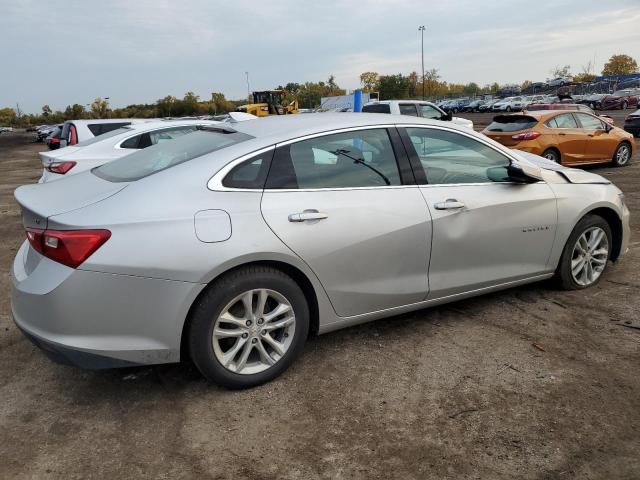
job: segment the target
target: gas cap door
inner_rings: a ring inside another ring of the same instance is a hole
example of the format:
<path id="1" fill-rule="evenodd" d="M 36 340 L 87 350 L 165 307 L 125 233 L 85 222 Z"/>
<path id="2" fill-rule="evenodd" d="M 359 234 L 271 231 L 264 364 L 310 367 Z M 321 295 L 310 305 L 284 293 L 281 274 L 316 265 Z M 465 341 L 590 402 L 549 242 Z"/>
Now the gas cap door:
<path id="1" fill-rule="evenodd" d="M 232 231 L 231 220 L 229 215 L 226 211 L 217 209 L 212 209 L 208 210 L 200 210 L 194 214 L 194 223 L 195 233 L 198 239 L 203 242 L 208 243 L 222 242 L 227 240 L 231 237 Z"/>

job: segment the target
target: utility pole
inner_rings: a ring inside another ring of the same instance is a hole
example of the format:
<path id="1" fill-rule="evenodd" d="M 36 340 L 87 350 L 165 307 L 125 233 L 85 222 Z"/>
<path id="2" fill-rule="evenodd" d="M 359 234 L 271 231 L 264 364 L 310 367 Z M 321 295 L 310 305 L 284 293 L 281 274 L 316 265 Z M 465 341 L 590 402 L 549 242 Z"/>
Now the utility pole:
<path id="1" fill-rule="evenodd" d="M 251 102 L 250 84 L 249 81 L 249 73 L 250 72 L 246 71 L 245 72 L 247 87 L 247 91 L 248 95 L 247 98 L 248 102 Z"/>
<path id="2" fill-rule="evenodd" d="M 424 35 L 425 27 L 426 26 L 422 25 L 418 27 L 421 34 L 421 49 L 422 69 L 422 100 L 425 100 L 425 81 L 424 60 Z"/>

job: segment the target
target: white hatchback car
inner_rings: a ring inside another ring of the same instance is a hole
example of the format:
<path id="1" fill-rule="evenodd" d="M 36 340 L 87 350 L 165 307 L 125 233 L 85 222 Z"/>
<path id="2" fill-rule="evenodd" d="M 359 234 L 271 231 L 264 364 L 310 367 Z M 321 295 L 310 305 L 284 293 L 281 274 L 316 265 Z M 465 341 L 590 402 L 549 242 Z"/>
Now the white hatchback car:
<path id="1" fill-rule="evenodd" d="M 458 117 L 454 117 L 433 103 L 425 101 L 409 100 L 386 100 L 382 101 L 371 102 L 364 105 L 362 111 L 364 113 L 382 113 L 415 116 L 433 120 L 448 121 L 456 125 L 468 128 L 473 130 L 473 121 Z"/>
<path id="2" fill-rule="evenodd" d="M 43 174 L 38 183 L 44 183 L 56 180 L 91 169 L 100 165 L 125 156 L 138 150 L 163 142 L 171 140 L 196 130 L 199 125 L 220 124 L 216 121 L 196 120 L 156 120 L 143 123 L 135 123 L 120 127 L 103 134 L 65 148 L 53 151 L 38 152 L 43 166 Z"/>

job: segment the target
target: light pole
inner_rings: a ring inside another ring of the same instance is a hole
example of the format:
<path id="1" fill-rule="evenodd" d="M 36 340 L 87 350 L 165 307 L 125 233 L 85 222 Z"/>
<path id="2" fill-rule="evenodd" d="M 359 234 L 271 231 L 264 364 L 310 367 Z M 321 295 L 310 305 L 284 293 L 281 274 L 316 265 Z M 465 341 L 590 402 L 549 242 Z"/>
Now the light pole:
<path id="1" fill-rule="evenodd" d="M 250 103 L 251 101 L 250 85 L 249 80 L 249 72 L 247 71 L 245 71 L 246 80 L 247 86 L 247 90 L 248 94 L 247 99 Z"/>
<path id="2" fill-rule="evenodd" d="M 426 26 L 422 25 L 418 27 L 421 34 L 421 46 L 422 72 L 422 99 L 425 100 L 425 82 L 424 61 L 424 35 L 425 27 Z"/>

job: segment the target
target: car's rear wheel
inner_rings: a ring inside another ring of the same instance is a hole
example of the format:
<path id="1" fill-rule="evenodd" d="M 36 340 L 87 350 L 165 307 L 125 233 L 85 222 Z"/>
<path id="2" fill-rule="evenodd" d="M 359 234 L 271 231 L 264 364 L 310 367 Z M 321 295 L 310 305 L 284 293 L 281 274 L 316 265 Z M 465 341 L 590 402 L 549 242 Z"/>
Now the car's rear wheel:
<path id="1" fill-rule="evenodd" d="M 561 158 L 560 153 L 556 149 L 550 148 L 543 152 L 542 156 L 547 159 L 560 164 L 561 162 Z"/>
<path id="2" fill-rule="evenodd" d="M 285 371 L 304 347 L 309 328 L 309 311 L 305 296 L 300 288 L 289 276 L 274 268 L 258 266 L 241 269 L 226 275 L 209 287 L 195 307 L 188 330 L 189 347 L 192 360 L 203 375 L 213 382 L 228 388 L 236 389 L 253 387 L 271 380 Z"/>
<path id="3" fill-rule="evenodd" d="M 612 237 L 611 230 L 608 224 L 602 217 L 595 215 L 587 215 L 581 219 L 574 228 L 565 245 L 556 274 L 556 278 L 561 287 L 568 290 L 583 289 L 597 284 L 607 266 L 611 253 Z"/>
<path id="4" fill-rule="evenodd" d="M 629 161 L 631 157 L 631 146 L 626 142 L 622 142 L 616 149 L 613 156 L 612 161 L 614 166 L 620 167 L 628 165 Z"/>
<path id="5" fill-rule="evenodd" d="M 511 106 L 507 106 L 506 110 L 507 112 L 511 112 L 512 110 Z"/>

